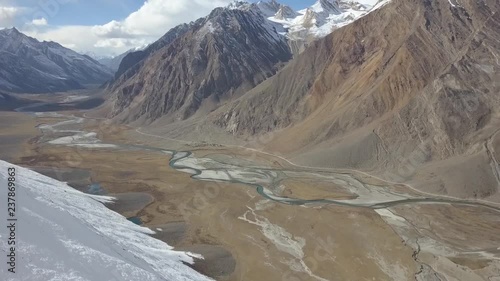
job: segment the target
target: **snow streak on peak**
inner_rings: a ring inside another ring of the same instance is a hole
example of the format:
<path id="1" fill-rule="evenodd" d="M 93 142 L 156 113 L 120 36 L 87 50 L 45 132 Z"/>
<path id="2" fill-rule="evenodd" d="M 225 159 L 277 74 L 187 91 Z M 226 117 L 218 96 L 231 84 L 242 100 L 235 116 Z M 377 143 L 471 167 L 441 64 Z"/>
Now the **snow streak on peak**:
<path id="1" fill-rule="evenodd" d="M 257 2 L 257 5 L 264 15 L 268 17 L 274 16 L 279 10 L 282 5 L 280 5 L 277 1 L 273 0 L 269 1 L 261 1 Z"/>
<path id="2" fill-rule="evenodd" d="M 232 9 L 239 9 L 243 7 L 244 6 L 249 5 L 249 3 L 245 1 L 235 0 L 233 0 L 227 7 L 227 8 Z"/>
<path id="3" fill-rule="evenodd" d="M 17 267 L 16 280 L 44 281 L 49 280 L 76 280 L 80 281 L 111 280 L 115 281 L 126 280 L 157 281 L 174 280 L 178 281 L 199 280 L 208 281 L 210 279 L 196 272 L 184 263 L 193 263 L 193 255 L 183 252 L 175 251 L 168 245 L 149 236 L 154 232 L 147 228 L 138 226 L 105 207 L 102 202 L 108 202 L 113 198 L 88 195 L 75 190 L 66 184 L 23 168 L 0 161 L 0 185 L 6 187 L 8 167 L 15 167 L 17 183 L 16 202 L 17 202 L 16 215 L 18 220 L 17 239 Z M 1 227 L 0 232 L 0 249 L 8 249 L 6 227 Z M 0 276 L 8 277 L 7 266 L 0 266 Z M 7 187 L 0 190 L 2 199 L 7 198 Z M 7 211 L 6 200 L 0 201 L 0 208 Z M 0 213 L 0 220 L 6 221 L 6 211 Z"/>

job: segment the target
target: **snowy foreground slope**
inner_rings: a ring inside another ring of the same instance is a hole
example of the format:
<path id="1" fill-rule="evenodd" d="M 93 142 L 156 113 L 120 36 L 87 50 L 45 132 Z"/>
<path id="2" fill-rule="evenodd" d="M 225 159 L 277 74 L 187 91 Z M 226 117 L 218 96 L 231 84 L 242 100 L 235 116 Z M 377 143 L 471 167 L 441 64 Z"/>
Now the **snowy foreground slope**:
<path id="1" fill-rule="evenodd" d="M 134 224 L 122 216 L 106 208 L 102 203 L 111 200 L 111 198 L 86 195 L 60 182 L 29 170 L 0 161 L 0 280 L 28 280 L 32 281 L 63 280 L 89 280 L 93 281 L 130 280 L 144 281 L 149 280 L 211 280 L 183 264 L 193 262 L 192 254 L 175 251 L 168 245 L 147 235 L 153 231 Z M 15 167 L 17 188 L 16 197 L 16 240 L 16 273 L 8 272 L 6 262 L 7 251 L 11 246 L 7 246 L 7 175 L 9 167 Z"/>

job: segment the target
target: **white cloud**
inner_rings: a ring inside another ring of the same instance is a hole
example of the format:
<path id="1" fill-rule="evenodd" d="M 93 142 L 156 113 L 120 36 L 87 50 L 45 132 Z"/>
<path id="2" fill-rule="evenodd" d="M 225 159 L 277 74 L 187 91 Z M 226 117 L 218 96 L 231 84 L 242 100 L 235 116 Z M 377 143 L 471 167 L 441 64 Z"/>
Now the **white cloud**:
<path id="1" fill-rule="evenodd" d="M 26 35 L 34 37 L 42 41 L 54 41 L 59 43 L 64 46 L 72 46 L 76 51 L 85 52 L 88 50 L 91 51 L 94 47 L 95 42 L 96 42 L 100 39 L 90 31 L 91 27 L 85 26 L 71 26 L 53 27 L 40 29 L 36 26 L 31 25 L 30 29 L 27 28 L 22 30 Z"/>
<path id="2" fill-rule="evenodd" d="M 38 26 L 44 26 L 48 24 L 48 23 L 46 19 L 42 17 L 43 18 L 38 19 L 34 19 L 32 20 L 32 24 Z"/>
<path id="3" fill-rule="evenodd" d="M 143 46 L 147 44 L 146 39 L 136 39 L 116 38 L 111 38 L 109 39 L 99 40 L 94 46 L 98 48 L 107 48 L 124 49 L 128 50 L 135 47 L 139 46 Z"/>
<path id="4" fill-rule="evenodd" d="M 72 49 L 74 50 L 76 47 L 76 45 L 74 44 L 61 44 L 62 46 L 67 48 Z"/>
<path id="5" fill-rule="evenodd" d="M 133 35 L 125 30 L 124 29 L 121 22 L 119 22 L 114 20 L 106 24 L 99 26 L 94 26 L 92 29 L 93 33 L 97 35 L 98 36 L 108 38 L 126 38 L 133 37 Z"/>
<path id="6" fill-rule="evenodd" d="M 74 49 L 80 52 L 92 52 L 99 55 L 114 55 L 122 53 L 128 50 L 154 41 L 163 35 L 170 29 L 180 24 L 192 21 L 207 15 L 215 8 L 229 4 L 233 0 L 146 0 L 142 7 L 137 10 L 121 21 L 115 20 L 103 25 L 95 26 L 62 26 L 58 27 L 46 26 L 44 28 L 28 27 L 24 30 L 27 34 L 40 40 L 55 41 L 65 46 L 75 46 Z"/>
<path id="7" fill-rule="evenodd" d="M 15 18 L 17 14 L 19 14 L 20 9 L 16 7 L 8 6 L 0 6 L 0 27 L 11 27 L 14 23 Z"/>
<path id="8" fill-rule="evenodd" d="M 167 1 L 161 0 L 147 0 L 139 10 L 130 14 L 127 18 L 122 21 L 113 21 L 104 25 L 95 27 L 94 32 L 101 37 L 124 38 L 145 35 L 162 35 L 169 29 L 179 24 L 195 20 L 206 15 L 214 8 L 227 5 L 232 1 L 230 0 L 171 0 Z"/>
<path id="9" fill-rule="evenodd" d="M 133 13 L 122 22 L 124 29 L 137 34 L 148 34 L 152 29 L 154 30 L 171 27 L 187 21 L 191 21 L 208 14 L 213 8 L 220 6 L 226 5 L 231 1 L 225 0 L 193 0 L 189 1 L 183 0 L 172 0 L 168 1 L 158 0 L 149 0 L 137 11 Z"/>

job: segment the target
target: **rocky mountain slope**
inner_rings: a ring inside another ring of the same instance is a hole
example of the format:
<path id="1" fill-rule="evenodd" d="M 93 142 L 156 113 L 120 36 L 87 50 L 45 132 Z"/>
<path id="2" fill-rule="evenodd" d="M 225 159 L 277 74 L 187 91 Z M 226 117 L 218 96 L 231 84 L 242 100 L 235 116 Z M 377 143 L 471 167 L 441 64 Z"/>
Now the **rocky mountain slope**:
<path id="1" fill-rule="evenodd" d="M 489 198 L 497 201 L 499 177 L 496 152 L 500 143 L 497 139 L 500 70 L 499 58 L 500 54 L 500 3 L 496 1 L 435 1 L 397 0 L 314 43 L 279 73 L 244 96 L 220 109 L 212 115 L 213 122 L 227 131 L 240 137 L 271 133 L 273 138 L 267 145 L 267 150 L 295 156 L 296 161 L 310 165 L 361 169 L 374 172 L 392 181 L 409 182 L 420 188 L 433 192 L 465 197 Z"/>
<path id="2" fill-rule="evenodd" d="M 147 47 L 143 50 L 139 50 L 132 52 L 128 54 L 122 59 L 118 69 L 115 74 L 115 79 L 119 78 L 129 70 L 131 71 L 124 77 L 130 77 L 137 73 L 137 72 L 144 62 L 146 58 L 152 54 L 156 51 L 168 45 L 174 41 L 174 40 L 188 32 L 190 27 L 193 23 L 189 24 L 182 24 L 171 29 L 163 36 L 158 40 Z"/>
<path id="3" fill-rule="evenodd" d="M 239 96 L 275 74 L 282 64 L 291 58 L 291 53 L 284 37 L 278 34 L 275 26 L 266 19 L 255 5 L 242 9 L 217 8 L 208 16 L 190 24 L 182 25 L 171 30 L 162 38 L 143 51 L 130 54 L 124 59 L 117 74 L 117 79 L 108 87 L 112 95 L 112 115 L 130 121 L 139 120 L 152 121 L 164 116 L 173 120 L 182 120 L 190 117 L 199 112 L 206 114 L 219 105 L 222 101 L 234 98 Z"/>
<path id="4" fill-rule="evenodd" d="M 19 32 L 16 28 L 0 30 L 0 89 L 12 92 L 23 92 L 34 93 L 64 91 L 83 88 L 85 84 L 100 84 L 111 78 L 111 71 L 88 56 L 81 55 L 54 42 L 40 42 Z"/>

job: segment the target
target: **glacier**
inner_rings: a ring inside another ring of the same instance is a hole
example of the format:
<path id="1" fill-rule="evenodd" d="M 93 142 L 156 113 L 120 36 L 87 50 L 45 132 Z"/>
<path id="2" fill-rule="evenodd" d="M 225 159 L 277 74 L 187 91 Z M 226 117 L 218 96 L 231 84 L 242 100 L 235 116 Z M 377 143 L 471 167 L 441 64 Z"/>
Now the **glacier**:
<path id="1" fill-rule="evenodd" d="M 188 252 L 174 251 L 172 247 L 149 236 L 153 231 L 130 222 L 124 217 L 106 208 L 103 203 L 110 202 L 114 198 L 84 194 L 63 183 L 30 170 L 0 160 L 0 256 L 0 275 L 3 280 L 13 280 L 45 281 L 49 280 L 108 281 L 156 281 L 213 280 L 188 267 L 195 259 L 203 257 Z M 11 246 L 7 245 L 8 230 L 7 226 L 7 186 L 8 170 L 11 166 L 16 169 L 16 225 L 16 254 L 17 258 L 16 273 L 7 272 L 6 258 L 8 250 Z"/>

